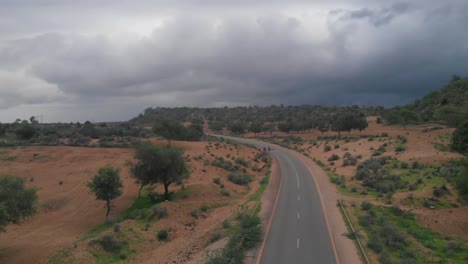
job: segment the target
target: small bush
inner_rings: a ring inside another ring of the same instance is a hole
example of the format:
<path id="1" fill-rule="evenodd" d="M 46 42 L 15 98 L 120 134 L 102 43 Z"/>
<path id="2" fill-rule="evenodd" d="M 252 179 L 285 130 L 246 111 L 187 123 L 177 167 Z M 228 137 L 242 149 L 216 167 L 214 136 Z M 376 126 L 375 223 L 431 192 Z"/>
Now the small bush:
<path id="1" fill-rule="evenodd" d="M 325 145 L 324 148 L 324 152 L 326 152 L 331 151 L 331 147 L 329 145 Z"/>
<path id="2" fill-rule="evenodd" d="M 218 185 L 222 184 L 221 183 L 221 181 L 220 177 L 217 177 L 213 179 L 213 183 L 217 184 Z"/>
<path id="3" fill-rule="evenodd" d="M 219 230 L 215 230 L 211 235 L 210 240 L 209 239 L 210 243 L 212 243 L 222 238 L 222 234 Z"/>
<path id="4" fill-rule="evenodd" d="M 227 219 L 223 221 L 223 228 L 225 228 L 226 229 L 231 227 L 231 222 Z"/>
<path id="5" fill-rule="evenodd" d="M 249 162 L 247 161 L 243 158 L 237 158 L 236 161 L 236 163 L 241 165 L 245 167 L 248 167 L 249 166 Z"/>
<path id="6" fill-rule="evenodd" d="M 114 224 L 113 229 L 115 233 L 116 233 L 120 232 L 121 227 L 119 223 L 115 223 L 117 224 Z"/>
<path id="7" fill-rule="evenodd" d="M 242 185 L 246 186 L 253 180 L 251 175 L 248 174 L 232 173 L 228 175 L 228 180 L 238 185 Z"/>
<path id="8" fill-rule="evenodd" d="M 208 205 L 204 204 L 203 203 L 200 207 L 200 210 L 203 212 L 207 212 L 209 209 Z"/>
<path id="9" fill-rule="evenodd" d="M 161 230 L 159 230 L 157 234 L 157 237 L 159 241 L 164 241 L 168 240 L 169 236 L 169 232 L 167 230 L 163 229 Z"/>
<path id="10" fill-rule="evenodd" d="M 192 209 L 191 214 L 193 217 L 198 219 L 200 215 L 200 210 L 198 209 Z"/>
<path id="11" fill-rule="evenodd" d="M 158 219 L 164 218 L 168 216 L 168 212 L 167 208 L 159 205 L 156 205 L 151 208 L 152 210 L 152 216 L 157 218 Z"/>
<path id="12" fill-rule="evenodd" d="M 377 253 L 380 253 L 383 249 L 383 245 L 381 241 L 380 240 L 377 235 L 373 234 L 372 234 L 367 244 L 368 247 L 372 250 Z"/>
<path id="13" fill-rule="evenodd" d="M 395 146 L 395 151 L 398 152 L 402 152 L 406 150 L 405 146 L 401 145 L 400 145 L 396 147 Z"/>
<path id="14" fill-rule="evenodd" d="M 121 247 L 122 246 L 120 241 L 114 239 L 112 235 L 110 234 L 106 234 L 99 238 L 94 242 L 96 242 L 106 251 L 110 252 L 115 250 L 119 250 Z"/>
<path id="15" fill-rule="evenodd" d="M 221 191 L 220 191 L 223 196 L 230 196 L 230 193 L 227 189 L 223 188 L 222 187 Z"/>
<path id="16" fill-rule="evenodd" d="M 369 227 L 373 225 L 375 222 L 376 218 L 375 214 L 371 211 L 369 211 L 369 212 L 365 214 L 360 216 L 359 219 L 359 224 L 365 227 Z"/>
<path id="17" fill-rule="evenodd" d="M 366 201 L 365 201 L 361 203 L 361 209 L 365 211 L 367 211 L 371 209 L 372 208 L 372 204 Z"/>
<path id="18" fill-rule="evenodd" d="M 333 154 L 329 159 L 328 157 L 328 161 L 334 161 L 339 160 L 339 156 L 337 154 Z"/>

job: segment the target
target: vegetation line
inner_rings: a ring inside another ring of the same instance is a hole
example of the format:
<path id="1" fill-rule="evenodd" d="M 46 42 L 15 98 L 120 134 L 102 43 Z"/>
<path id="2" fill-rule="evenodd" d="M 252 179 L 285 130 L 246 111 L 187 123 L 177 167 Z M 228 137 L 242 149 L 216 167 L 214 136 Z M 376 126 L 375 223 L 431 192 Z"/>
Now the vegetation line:
<path id="1" fill-rule="evenodd" d="M 365 252 L 358 235 L 357 234 L 345 210 L 341 201 L 342 200 L 338 200 L 338 202 L 345 217 L 354 235 L 359 246 L 361 252 L 367 264 L 370 264 L 370 262 Z"/>

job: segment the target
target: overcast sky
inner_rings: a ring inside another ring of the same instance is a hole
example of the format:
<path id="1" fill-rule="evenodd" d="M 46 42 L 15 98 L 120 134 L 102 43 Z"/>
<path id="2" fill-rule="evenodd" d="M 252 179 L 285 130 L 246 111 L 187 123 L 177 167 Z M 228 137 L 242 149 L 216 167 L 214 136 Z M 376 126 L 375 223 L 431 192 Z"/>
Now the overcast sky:
<path id="1" fill-rule="evenodd" d="M 210 107 L 242 105 L 301 104 L 346 105 L 381 105 L 390 106 L 406 103 L 444 85 L 453 74 L 468 76 L 468 0 L 416 0 L 408 1 L 342 0 L 288 1 L 272 0 L 146 1 L 100 0 L 0 0 L 0 122 L 7 122 L 42 114 L 45 121 L 107 121 L 128 120 L 148 107 L 163 106 L 189 106 Z"/>

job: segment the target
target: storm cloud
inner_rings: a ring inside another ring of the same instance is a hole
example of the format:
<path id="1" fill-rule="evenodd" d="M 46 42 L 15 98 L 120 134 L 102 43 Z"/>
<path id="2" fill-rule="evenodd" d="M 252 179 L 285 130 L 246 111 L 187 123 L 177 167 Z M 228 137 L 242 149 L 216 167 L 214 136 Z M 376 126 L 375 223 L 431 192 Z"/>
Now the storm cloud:
<path id="1" fill-rule="evenodd" d="M 152 106 L 211 106 L 291 104 L 362 105 L 381 105 L 390 106 L 408 102 L 431 90 L 438 89 L 454 74 L 468 75 L 468 5 L 462 1 L 351 1 L 257 1 L 253 4 L 248 1 L 137 1 L 87 1 L 3 0 L 0 4 L 0 120 L 5 122 L 40 114 L 45 115 L 46 121 L 125 120 Z"/>

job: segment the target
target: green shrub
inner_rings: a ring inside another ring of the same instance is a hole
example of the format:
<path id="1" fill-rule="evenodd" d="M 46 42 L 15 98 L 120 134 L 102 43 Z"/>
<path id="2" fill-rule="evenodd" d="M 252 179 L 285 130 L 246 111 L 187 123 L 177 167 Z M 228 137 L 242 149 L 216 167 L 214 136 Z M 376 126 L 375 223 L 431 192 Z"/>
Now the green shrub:
<path id="1" fill-rule="evenodd" d="M 331 147 L 329 145 L 325 145 L 324 148 L 324 152 L 327 152 L 331 150 Z"/>
<path id="2" fill-rule="evenodd" d="M 231 222 L 227 219 L 223 221 L 223 228 L 225 228 L 226 229 L 231 227 Z"/>
<path id="3" fill-rule="evenodd" d="M 328 157 L 328 161 L 334 161 L 339 160 L 339 156 L 337 154 L 333 154 L 329 159 Z"/>
<path id="4" fill-rule="evenodd" d="M 200 210 L 198 209 L 192 209 L 191 212 L 191 214 L 193 217 L 198 219 L 200 215 Z"/>
<path id="5" fill-rule="evenodd" d="M 402 152 L 406 150 L 405 146 L 401 145 L 397 145 L 399 146 L 395 147 L 395 151 L 398 152 Z"/>
<path id="6" fill-rule="evenodd" d="M 168 211 L 166 207 L 158 205 L 156 205 L 151 208 L 152 217 L 156 217 L 158 219 L 164 218 L 168 216 Z"/>
<path id="7" fill-rule="evenodd" d="M 217 184 L 218 185 L 222 184 L 221 183 L 221 181 L 220 177 L 217 177 L 213 179 L 213 183 Z"/>
<path id="8" fill-rule="evenodd" d="M 243 158 L 240 157 L 236 159 L 236 163 L 241 165 L 245 167 L 248 167 L 249 166 L 249 162 L 247 161 Z"/>
<path id="9" fill-rule="evenodd" d="M 360 206 L 362 210 L 367 211 L 371 209 L 372 208 L 372 204 L 366 201 L 365 201 L 361 203 L 361 206 Z"/>
<path id="10" fill-rule="evenodd" d="M 222 238 L 222 234 L 219 230 L 215 230 L 211 235 L 210 240 L 209 239 L 210 243 L 212 243 Z"/>
<path id="11" fill-rule="evenodd" d="M 203 212 L 207 212 L 209 210 L 209 206 L 205 204 L 203 204 L 200 206 L 200 210 Z"/>
<path id="12" fill-rule="evenodd" d="M 230 196 L 230 193 L 227 189 L 223 188 L 222 187 L 221 191 L 220 191 L 223 196 Z"/>
<path id="13" fill-rule="evenodd" d="M 157 234 L 157 237 L 159 241 L 164 241 L 168 240 L 169 236 L 169 232 L 167 230 L 163 229 L 161 230 L 159 230 Z"/>
<path id="14" fill-rule="evenodd" d="M 117 240 L 115 240 L 111 234 L 106 234 L 97 239 L 98 240 L 91 241 L 91 243 L 98 243 L 104 250 L 109 252 L 114 251 L 120 250 L 122 246 L 121 242 Z"/>
<path id="15" fill-rule="evenodd" d="M 242 185 L 246 186 L 254 179 L 249 174 L 243 173 L 244 174 L 238 173 L 232 173 L 228 175 L 228 180 L 238 185 Z"/>
<path id="16" fill-rule="evenodd" d="M 368 247 L 372 250 L 377 253 L 380 253 L 383 249 L 383 245 L 382 243 L 376 234 L 372 234 L 367 244 Z"/>

